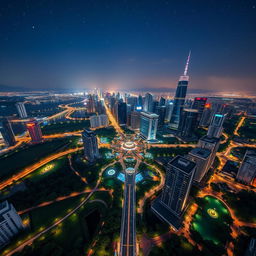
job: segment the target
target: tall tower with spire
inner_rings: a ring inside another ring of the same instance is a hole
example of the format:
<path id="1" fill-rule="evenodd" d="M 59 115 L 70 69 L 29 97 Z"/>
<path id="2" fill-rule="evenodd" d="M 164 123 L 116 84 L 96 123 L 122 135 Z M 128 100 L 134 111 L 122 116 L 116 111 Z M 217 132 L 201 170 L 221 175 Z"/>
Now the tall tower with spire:
<path id="1" fill-rule="evenodd" d="M 190 50 L 185 67 L 184 74 L 181 76 L 180 76 L 174 99 L 174 104 L 172 113 L 170 121 L 169 128 L 173 130 L 178 130 L 181 118 L 182 111 L 184 106 L 187 89 L 189 78 L 189 76 L 187 75 L 190 58 L 191 52 Z"/>

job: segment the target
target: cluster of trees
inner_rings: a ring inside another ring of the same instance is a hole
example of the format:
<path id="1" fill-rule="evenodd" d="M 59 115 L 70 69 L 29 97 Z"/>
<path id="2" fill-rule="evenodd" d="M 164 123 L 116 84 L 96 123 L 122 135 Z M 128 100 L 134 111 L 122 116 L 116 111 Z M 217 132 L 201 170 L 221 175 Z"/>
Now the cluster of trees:
<path id="1" fill-rule="evenodd" d="M 160 256 L 158 255 L 165 256 L 170 256 L 174 255 L 179 256 L 184 256 L 195 255 L 199 256 L 208 255 L 201 253 L 197 247 L 198 246 L 194 246 L 187 241 L 187 239 L 181 236 L 175 235 L 177 234 L 172 234 L 170 239 L 163 243 L 164 244 L 160 247 L 154 247 L 152 251 L 150 252 L 149 256 Z M 213 254 L 208 254 L 211 255 Z"/>
<path id="2" fill-rule="evenodd" d="M 184 148 L 182 147 L 169 148 L 153 147 L 148 150 L 149 154 L 150 153 L 155 157 L 174 157 L 178 155 L 184 155 L 188 154 L 188 152 L 193 148 L 189 147 Z"/>
<path id="3" fill-rule="evenodd" d="M 31 164 L 32 164 L 49 155 L 62 149 L 66 146 L 69 145 L 70 142 L 68 138 L 62 138 L 60 139 L 56 139 L 49 141 L 43 142 L 39 144 L 33 145 L 28 145 L 24 147 L 17 151 L 16 150 L 11 152 L 11 153 L 4 155 L 0 157 L 0 164 L 1 168 L 0 177 L 1 179 L 5 179 L 12 176 L 12 175 Z"/>
<path id="4" fill-rule="evenodd" d="M 239 129 L 239 135 L 240 133 L 241 137 L 243 137 L 254 140 L 256 139 L 256 129 L 255 124 L 256 120 L 254 119 L 246 119 L 243 126 Z"/>
<path id="5" fill-rule="evenodd" d="M 72 192 L 77 191 L 82 191 L 84 188 L 84 184 L 78 176 L 77 177 L 71 169 L 70 171 L 69 164 L 66 157 L 64 161 L 59 169 L 54 172 L 49 174 L 43 178 L 39 180 L 34 181 L 27 179 L 24 181 L 26 185 L 27 189 L 24 191 L 20 191 L 11 196 L 8 200 L 14 204 L 16 209 L 19 210 L 25 209 L 41 203 L 46 201 L 50 201 L 55 199 L 60 196 L 68 195 Z"/>
<path id="6" fill-rule="evenodd" d="M 243 221 L 248 222 L 255 222 L 256 210 L 256 193 L 253 191 L 242 190 L 237 193 L 228 192 L 223 195 L 224 200 L 229 204 L 231 208 L 235 211 L 236 217 Z"/>
<path id="7" fill-rule="evenodd" d="M 89 127 L 90 125 L 90 124 L 89 120 L 85 120 L 81 121 L 68 121 L 51 124 L 42 127 L 42 132 L 44 135 L 53 134 L 63 133 L 67 132 L 71 132 L 75 131 L 82 130 Z"/>

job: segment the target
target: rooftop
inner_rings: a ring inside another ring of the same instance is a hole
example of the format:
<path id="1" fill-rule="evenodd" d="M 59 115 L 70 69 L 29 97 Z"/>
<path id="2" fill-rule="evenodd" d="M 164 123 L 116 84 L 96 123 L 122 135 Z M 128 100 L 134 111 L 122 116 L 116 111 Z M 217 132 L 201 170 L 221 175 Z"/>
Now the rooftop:
<path id="1" fill-rule="evenodd" d="M 173 166 L 183 171 L 188 174 L 189 173 L 195 168 L 196 164 L 193 162 L 181 156 L 176 156 L 175 158 L 171 160 L 168 164 L 169 165 Z"/>
<path id="2" fill-rule="evenodd" d="M 207 149 L 203 148 L 195 148 L 193 149 L 188 153 L 193 155 L 196 156 L 203 158 L 208 158 L 211 153 L 211 151 Z"/>

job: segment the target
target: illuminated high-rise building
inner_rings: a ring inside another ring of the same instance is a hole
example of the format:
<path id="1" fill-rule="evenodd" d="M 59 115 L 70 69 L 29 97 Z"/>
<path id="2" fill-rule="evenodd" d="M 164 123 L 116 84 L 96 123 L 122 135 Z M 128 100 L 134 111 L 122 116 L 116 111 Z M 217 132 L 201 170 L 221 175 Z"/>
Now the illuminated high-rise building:
<path id="1" fill-rule="evenodd" d="M 156 135 L 158 124 L 158 117 L 160 117 L 156 114 L 147 112 L 141 112 L 140 129 L 140 133 L 141 137 L 149 141 L 157 140 L 156 139 Z"/>
<path id="2" fill-rule="evenodd" d="M 144 100 L 143 111 L 146 112 L 153 112 L 153 95 L 149 93 L 146 93 Z"/>
<path id="3" fill-rule="evenodd" d="M 0 132 L 3 138 L 6 145 L 9 146 L 14 146 L 16 143 L 15 136 L 12 129 L 11 125 L 8 119 L 7 118 L 3 118 L 0 122 Z"/>
<path id="4" fill-rule="evenodd" d="M 207 100 L 207 98 L 205 97 L 197 97 L 195 98 L 194 99 L 192 106 L 193 109 L 197 109 L 198 111 L 198 115 L 197 120 L 198 118 L 198 125 L 200 121 L 202 116 L 203 112 L 204 111 Z"/>
<path id="5" fill-rule="evenodd" d="M 199 124 L 199 126 L 203 127 L 207 127 L 209 126 L 212 114 L 211 104 L 210 103 L 206 103 L 205 106 L 204 110 L 203 110 L 201 118 Z"/>
<path id="6" fill-rule="evenodd" d="M 247 150 L 245 154 L 241 165 L 238 171 L 237 176 L 237 180 L 248 185 L 252 185 L 255 184 L 256 176 L 256 152 L 248 150 Z"/>
<path id="7" fill-rule="evenodd" d="M 27 118 L 27 114 L 25 106 L 26 105 L 22 102 L 17 102 L 15 105 L 18 111 L 19 117 L 22 118 Z"/>
<path id="8" fill-rule="evenodd" d="M 203 178 L 209 169 L 210 167 L 210 162 L 211 152 L 209 149 L 203 148 L 195 148 L 191 150 L 188 155 L 188 159 L 196 163 L 196 168 L 195 172 L 194 179 L 196 182 L 200 182 Z"/>
<path id="9" fill-rule="evenodd" d="M 177 156 L 169 162 L 167 166 L 165 182 L 161 195 L 153 202 L 152 207 L 153 212 L 158 216 L 176 229 L 179 229 L 181 222 L 181 218 L 186 206 L 194 175 L 196 166 L 194 162 L 181 156 Z"/>
<path id="10" fill-rule="evenodd" d="M 220 138 L 222 134 L 223 128 L 223 124 L 225 119 L 225 115 L 219 114 L 215 114 L 212 118 L 210 125 L 208 129 L 207 136 L 210 137 Z"/>
<path id="11" fill-rule="evenodd" d="M 184 107 L 185 100 L 187 89 L 189 78 L 188 74 L 187 76 L 188 67 L 190 59 L 190 53 L 189 53 L 184 72 L 185 73 L 181 76 L 180 77 L 176 91 L 174 99 L 174 104 L 172 114 L 170 120 L 169 128 L 173 130 L 178 130 L 181 119 L 182 111 Z"/>
<path id="12" fill-rule="evenodd" d="M 82 134 L 82 138 L 84 146 L 84 155 L 86 159 L 87 160 L 91 163 L 95 161 L 99 158 L 99 154 L 98 143 L 96 135 L 93 131 L 89 129 L 85 129 Z"/>
<path id="13" fill-rule="evenodd" d="M 7 201 L 5 201 L 0 203 L 0 248 L 1 248 L 9 243 L 14 236 L 22 229 L 23 229 L 23 224 L 21 219 L 12 204 Z"/>
<path id="14" fill-rule="evenodd" d="M 182 137 L 187 138 L 193 137 L 195 131 L 198 126 L 198 110 L 196 109 L 184 109 L 183 108 L 182 115 L 179 127 L 179 133 Z"/>
<path id="15" fill-rule="evenodd" d="M 131 114 L 131 129 L 139 129 L 140 127 L 140 116 L 141 112 L 136 111 L 132 111 Z"/>
<path id="16" fill-rule="evenodd" d="M 31 138 L 31 142 L 33 143 L 37 143 L 42 141 L 43 140 L 42 133 L 39 123 L 35 120 L 30 120 L 32 121 L 26 122 L 26 127 L 28 131 Z"/>

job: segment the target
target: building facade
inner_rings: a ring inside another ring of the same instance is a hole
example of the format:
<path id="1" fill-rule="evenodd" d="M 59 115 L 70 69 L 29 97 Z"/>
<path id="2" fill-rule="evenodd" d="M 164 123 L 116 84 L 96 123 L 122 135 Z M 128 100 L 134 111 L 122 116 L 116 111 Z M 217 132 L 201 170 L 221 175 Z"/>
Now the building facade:
<path id="1" fill-rule="evenodd" d="M 28 117 L 27 114 L 25 106 L 26 105 L 22 102 L 17 102 L 15 105 L 16 107 L 20 118 L 26 118 Z"/>
<path id="2" fill-rule="evenodd" d="M 37 143 L 42 141 L 43 140 L 42 133 L 39 123 L 35 120 L 30 120 L 32 121 L 26 122 L 26 127 L 28 131 L 31 138 L 31 142 L 33 143 Z"/>
<path id="3" fill-rule="evenodd" d="M 225 119 L 225 115 L 221 114 L 215 114 L 212 118 L 210 125 L 208 129 L 207 136 L 209 137 L 220 138 L 222 134 L 223 128 L 223 124 Z"/>
<path id="4" fill-rule="evenodd" d="M 210 167 L 210 162 L 211 152 L 209 149 L 203 148 L 195 148 L 191 150 L 188 155 L 188 159 L 196 163 L 196 168 L 194 177 L 194 181 L 198 182 L 202 182 L 201 181 L 209 169 Z"/>
<path id="5" fill-rule="evenodd" d="M 12 129 L 11 124 L 7 118 L 3 118 L 0 122 L 0 132 L 3 138 L 6 145 L 7 146 L 14 146 L 16 143 L 15 136 Z"/>
<path id="6" fill-rule="evenodd" d="M 23 227 L 22 221 L 12 204 L 8 203 L 8 201 L 3 201 L 5 202 L 0 203 L 0 248 L 8 244 L 10 241 Z"/>
<path id="7" fill-rule="evenodd" d="M 169 162 L 166 169 L 166 177 L 164 186 L 161 194 L 153 203 L 151 207 L 154 213 L 162 219 L 171 225 L 176 229 L 179 229 L 182 221 L 181 220 L 182 215 L 186 207 L 188 198 L 192 183 L 195 171 L 196 165 L 195 163 L 181 156 L 177 156 Z"/>
<path id="8" fill-rule="evenodd" d="M 97 138 L 95 133 L 89 129 L 85 129 L 82 134 L 82 138 L 84 147 L 84 155 L 87 161 L 89 162 L 93 162 L 97 160 L 100 156 L 99 154 L 98 143 Z"/>
<path id="9" fill-rule="evenodd" d="M 140 129 L 140 134 L 142 138 L 149 141 L 153 141 L 156 140 L 156 135 L 158 124 L 158 115 L 153 113 L 145 112 L 141 112 Z"/>
<path id="10" fill-rule="evenodd" d="M 248 150 L 247 150 L 244 157 L 241 165 L 238 171 L 237 176 L 237 180 L 248 185 L 253 185 L 256 178 L 256 152 Z"/>

